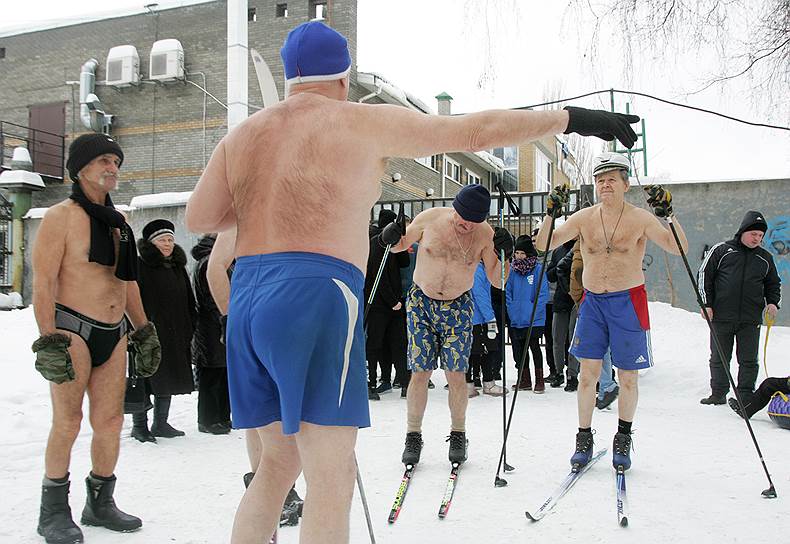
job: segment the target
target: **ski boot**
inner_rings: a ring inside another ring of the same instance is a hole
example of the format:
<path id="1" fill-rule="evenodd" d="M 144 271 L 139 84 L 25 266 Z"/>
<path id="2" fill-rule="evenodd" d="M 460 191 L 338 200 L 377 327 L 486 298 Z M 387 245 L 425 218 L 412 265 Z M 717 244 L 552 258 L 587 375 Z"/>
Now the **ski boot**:
<path id="1" fill-rule="evenodd" d="M 402 456 L 402 462 L 406 465 L 415 465 L 419 463 L 423 442 L 422 437 L 420 432 L 410 432 L 406 434 L 405 447 Z"/>
<path id="2" fill-rule="evenodd" d="M 571 459 L 572 470 L 575 472 L 588 464 L 592 457 L 593 453 L 593 433 L 590 431 L 579 431 L 576 436 L 576 445 L 575 452 Z"/>
<path id="3" fill-rule="evenodd" d="M 615 434 L 613 442 L 613 465 L 616 470 L 620 470 L 621 466 L 623 471 L 628 470 L 631 465 L 630 451 L 632 446 L 632 442 L 631 435 L 619 432 Z"/>
<path id="4" fill-rule="evenodd" d="M 447 439 L 449 446 L 448 457 L 450 462 L 454 464 L 456 463 L 461 464 L 467 460 L 467 452 L 468 440 L 466 439 L 465 432 L 452 431 Z"/>

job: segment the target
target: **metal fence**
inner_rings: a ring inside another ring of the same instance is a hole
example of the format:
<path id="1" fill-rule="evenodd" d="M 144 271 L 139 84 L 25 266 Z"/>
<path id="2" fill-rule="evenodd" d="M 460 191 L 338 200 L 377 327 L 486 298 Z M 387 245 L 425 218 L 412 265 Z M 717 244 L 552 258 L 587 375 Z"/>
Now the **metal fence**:
<path id="1" fill-rule="evenodd" d="M 4 167 L 10 167 L 14 148 L 21 146 L 27 148 L 33 162 L 33 169 L 40 174 L 63 180 L 64 171 L 65 137 L 61 134 L 57 134 L 4 121 L 0 121 L 0 164 Z"/>
<path id="2" fill-rule="evenodd" d="M 530 234 L 542 220 L 545 215 L 548 192 L 536 192 L 534 193 L 508 193 L 520 209 L 521 214 L 517 217 L 511 214 L 506 203 L 503 212 L 503 225 L 516 237 L 522 234 Z M 371 211 L 371 221 L 375 221 L 381 208 L 386 208 L 397 212 L 401 201 L 404 205 L 404 212 L 409 218 L 413 218 L 419 213 L 427 209 L 438 207 L 451 207 L 453 198 L 434 198 L 430 199 L 418 199 L 398 201 L 378 201 Z M 592 200 L 592 186 L 584 186 L 580 189 L 573 189 L 570 194 L 570 204 L 567 209 L 572 213 L 580 208 L 580 203 Z M 493 226 L 499 226 L 498 201 L 499 193 L 492 193 L 491 206 L 489 213 L 489 223 Z"/>
<path id="3" fill-rule="evenodd" d="M 11 247 L 12 237 L 13 205 L 0 193 L 0 290 L 7 290 L 11 288 L 11 258 L 12 254 Z"/>

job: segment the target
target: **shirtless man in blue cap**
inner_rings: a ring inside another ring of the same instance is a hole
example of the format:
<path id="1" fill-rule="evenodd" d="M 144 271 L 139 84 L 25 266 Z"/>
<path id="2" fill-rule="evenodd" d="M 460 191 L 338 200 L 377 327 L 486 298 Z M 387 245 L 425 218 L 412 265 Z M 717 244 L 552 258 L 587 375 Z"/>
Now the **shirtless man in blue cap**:
<path id="1" fill-rule="evenodd" d="M 562 111 L 490 111 L 453 117 L 426 115 L 398 106 L 362 104 L 348 101 L 351 59 L 345 38 L 320 21 L 301 24 L 289 33 L 281 50 L 286 80 L 287 99 L 250 117 L 219 142 L 187 206 L 186 224 L 194 232 L 224 231 L 237 225 L 236 264 L 232 287 L 227 335 L 229 380 L 234 426 L 257 429 L 264 445 L 260 467 L 237 512 L 232 535 L 232 543 L 257 543 L 276 528 L 284 498 L 302 469 L 308 486 L 300 539 L 303 544 L 348 542 L 350 509 L 355 477 L 354 449 L 358 428 L 369 426 L 362 317 L 364 276 L 369 248 L 367 229 L 370 209 L 381 194 L 380 180 L 388 157 L 422 157 L 449 151 L 471 151 L 518 144 L 565 131 L 619 140 L 630 148 L 637 138 L 630 126 L 639 117 L 572 107 Z M 467 249 L 468 259 L 479 254 Z"/>

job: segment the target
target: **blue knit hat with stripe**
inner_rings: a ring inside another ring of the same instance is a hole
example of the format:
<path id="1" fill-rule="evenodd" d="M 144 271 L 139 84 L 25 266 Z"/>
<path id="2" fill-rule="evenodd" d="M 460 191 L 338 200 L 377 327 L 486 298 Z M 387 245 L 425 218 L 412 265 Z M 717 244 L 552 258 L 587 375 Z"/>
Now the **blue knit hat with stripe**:
<path id="1" fill-rule="evenodd" d="M 342 79 L 348 75 L 351 65 L 351 59 L 346 38 L 336 31 L 319 21 L 312 21 L 302 24 L 290 31 L 281 50 L 281 54 L 285 73 L 286 86 L 303 83 Z"/>

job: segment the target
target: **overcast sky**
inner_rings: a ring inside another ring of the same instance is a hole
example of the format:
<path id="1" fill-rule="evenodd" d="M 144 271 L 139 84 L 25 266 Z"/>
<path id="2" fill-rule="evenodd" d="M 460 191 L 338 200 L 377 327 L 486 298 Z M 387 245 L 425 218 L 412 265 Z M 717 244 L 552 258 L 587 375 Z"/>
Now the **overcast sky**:
<path id="1" fill-rule="evenodd" d="M 664 64 L 654 60 L 650 44 L 634 51 L 636 68 L 627 82 L 622 72 L 623 58 L 612 42 L 601 46 L 598 63 L 593 67 L 584 53 L 589 43 L 589 23 L 565 12 L 566 1 L 549 2 L 534 0 L 359 0 L 357 68 L 378 73 L 435 108 L 434 96 L 444 91 L 454 97 L 453 112 L 458 113 L 488 108 L 506 108 L 543 102 L 549 88 L 565 97 L 608 88 L 632 90 L 754 121 L 785 126 L 788 120 L 776 119 L 746 98 L 747 80 L 691 96 L 686 93 L 699 87 L 704 69 L 714 61 L 695 52 Z M 636 96 L 617 96 L 616 108 L 624 112 L 626 100 L 631 102 L 631 111 L 646 117 L 649 174 L 679 180 L 790 177 L 790 132 L 751 127 L 702 113 L 681 109 Z M 64 2 L 60 0 L 0 1 L 0 30 L 14 24 L 39 24 L 46 20 L 141 7 L 145 0 L 86 0 Z M 609 108 L 609 95 L 573 101 L 573 105 Z M 179 2 L 160 1 L 163 6 Z"/>

